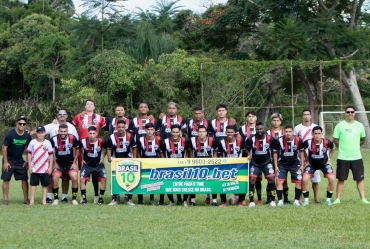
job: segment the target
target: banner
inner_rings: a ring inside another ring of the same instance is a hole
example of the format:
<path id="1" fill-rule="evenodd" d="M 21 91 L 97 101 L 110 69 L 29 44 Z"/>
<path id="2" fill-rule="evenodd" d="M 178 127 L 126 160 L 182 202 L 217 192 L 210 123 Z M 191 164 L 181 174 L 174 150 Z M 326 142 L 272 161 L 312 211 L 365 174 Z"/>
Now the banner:
<path id="1" fill-rule="evenodd" d="M 114 158 L 111 164 L 111 190 L 112 194 L 175 194 L 207 194 L 212 193 L 216 194 L 225 193 L 248 193 L 248 158 L 150 158 Z"/>

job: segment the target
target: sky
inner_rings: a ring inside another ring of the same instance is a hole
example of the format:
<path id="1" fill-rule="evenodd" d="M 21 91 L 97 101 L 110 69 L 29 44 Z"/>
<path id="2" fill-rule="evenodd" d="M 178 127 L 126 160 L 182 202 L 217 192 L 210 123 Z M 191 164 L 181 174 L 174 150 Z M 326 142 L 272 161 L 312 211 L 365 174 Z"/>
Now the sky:
<path id="1" fill-rule="evenodd" d="M 194 11 L 195 12 L 200 13 L 206 10 L 206 8 L 201 6 L 208 6 L 211 4 L 224 3 L 228 1 L 226 0 L 181 0 L 174 6 L 184 6 L 183 10 L 184 9 L 190 9 Z M 134 12 L 136 7 L 140 7 L 144 10 L 150 10 L 150 5 L 155 5 L 156 1 L 157 0 L 126 0 L 128 1 L 123 1 L 121 2 L 125 7 L 128 11 L 123 13 L 129 13 Z M 76 12 L 80 14 L 84 11 L 81 7 L 78 7 L 82 4 L 82 0 L 73 0 L 76 10 Z M 166 1 L 170 1 L 172 0 L 168 0 Z"/>

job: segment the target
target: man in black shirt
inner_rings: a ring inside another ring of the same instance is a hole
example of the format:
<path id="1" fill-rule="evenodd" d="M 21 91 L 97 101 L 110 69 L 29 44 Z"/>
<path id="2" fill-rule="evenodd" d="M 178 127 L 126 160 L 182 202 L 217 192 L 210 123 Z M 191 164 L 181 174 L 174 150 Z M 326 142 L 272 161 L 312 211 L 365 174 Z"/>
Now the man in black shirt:
<path id="1" fill-rule="evenodd" d="M 82 156 L 83 162 L 80 175 L 80 185 L 82 201 L 82 204 L 87 205 L 86 192 L 86 186 L 85 181 L 90 181 L 90 174 L 96 172 L 98 177 L 98 181 L 101 181 L 100 192 L 98 200 L 98 204 L 104 204 L 103 197 L 105 192 L 106 184 L 106 173 L 104 163 L 104 159 L 102 151 L 102 146 L 103 142 L 102 139 L 97 137 L 96 128 L 95 126 L 90 126 L 88 129 L 88 137 L 81 140 L 79 145 L 80 149 L 80 152 Z"/>
<path id="2" fill-rule="evenodd" d="M 263 173 L 268 182 L 268 187 L 271 193 L 271 197 L 270 206 L 276 206 L 275 199 L 276 186 L 275 183 L 275 174 L 271 158 L 273 157 L 271 151 L 275 141 L 273 137 L 265 133 L 264 125 L 260 122 L 255 125 L 256 134 L 250 137 L 246 141 L 246 153 L 250 161 L 249 188 L 249 194 L 250 202 L 249 207 L 255 207 L 254 198 L 254 190 L 255 184 L 260 172 L 264 172 Z M 242 206 L 239 199 L 240 206 Z"/>
<path id="3" fill-rule="evenodd" d="M 65 124 L 60 124 L 58 130 L 58 135 L 54 136 L 50 139 L 51 144 L 54 150 L 55 167 L 52 173 L 53 189 L 54 200 L 53 205 L 57 205 L 59 202 L 58 192 L 59 180 L 62 175 L 68 174 L 72 182 L 72 205 L 79 205 L 76 199 L 78 190 L 78 153 L 79 143 L 77 139 L 74 135 L 68 133 L 68 126 Z"/>
<path id="4" fill-rule="evenodd" d="M 2 187 L 3 193 L 3 205 L 8 205 L 9 184 L 13 174 L 16 181 L 21 180 L 22 182 L 22 187 L 24 198 L 24 204 L 29 204 L 28 193 L 28 176 L 27 172 L 28 166 L 27 162 L 23 159 L 22 155 L 25 150 L 32 139 L 28 132 L 25 132 L 25 127 L 27 123 L 27 120 L 25 116 L 20 116 L 17 120 L 15 129 L 10 130 L 5 136 L 3 143 L 2 149 L 3 159 L 3 165 L 1 178 L 3 181 Z"/>
<path id="5" fill-rule="evenodd" d="M 334 152 L 334 146 L 333 142 L 327 139 L 323 138 L 322 129 L 320 126 L 317 126 L 312 129 L 312 139 L 305 140 L 304 144 L 304 148 L 308 150 L 308 162 L 304 169 L 302 185 L 302 191 L 304 199 L 303 206 L 309 205 L 309 191 L 308 182 L 312 176 L 313 177 L 316 170 L 320 170 L 324 173 L 324 177 L 328 179 L 328 183 L 326 199 L 326 205 L 332 205 L 331 198 L 333 194 L 334 190 L 334 172 L 331 163 L 330 159 Z M 328 156 L 328 149 L 331 150 Z"/>
<path id="6" fill-rule="evenodd" d="M 284 136 L 278 137 L 276 144 L 276 148 L 274 148 L 273 157 L 273 161 L 275 166 L 275 170 L 277 178 L 277 184 L 276 188 L 277 190 L 278 202 L 277 206 L 284 206 L 284 203 L 282 199 L 283 193 L 283 183 L 287 177 L 287 173 L 290 172 L 292 181 L 295 185 L 295 197 L 294 206 L 300 206 L 299 199 L 301 195 L 302 191 L 301 187 L 303 164 L 305 155 L 302 140 L 298 136 L 294 136 L 294 127 L 291 125 L 286 125 L 284 128 Z"/>

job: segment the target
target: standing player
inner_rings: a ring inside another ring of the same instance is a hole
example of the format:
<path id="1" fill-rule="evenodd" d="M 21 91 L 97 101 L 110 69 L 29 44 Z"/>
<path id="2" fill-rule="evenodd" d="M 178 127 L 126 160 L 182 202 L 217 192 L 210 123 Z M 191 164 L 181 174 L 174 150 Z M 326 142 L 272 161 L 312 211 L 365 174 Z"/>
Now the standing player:
<path id="1" fill-rule="evenodd" d="M 157 124 L 156 135 L 161 137 L 162 140 L 164 140 L 171 137 L 172 132 L 171 130 L 171 126 L 177 124 L 175 125 L 179 125 L 181 129 L 182 129 L 186 128 L 186 122 L 182 117 L 182 116 L 176 114 L 177 112 L 177 108 L 176 103 L 172 102 L 171 101 L 168 105 L 167 110 L 167 114 L 162 117 L 162 118 L 158 120 Z M 181 130 L 180 131 L 180 137 L 181 135 Z"/>
<path id="2" fill-rule="evenodd" d="M 68 115 L 66 111 L 67 110 L 61 109 L 58 111 L 57 118 L 53 122 L 44 126 L 45 128 L 46 134 L 51 138 L 57 135 L 59 129 L 59 125 L 63 124 L 67 125 L 68 129 L 68 132 L 73 135 L 78 139 L 79 139 L 79 137 L 75 127 L 71 123 L 67 122 Z M 67 173 L 66 175 L 62 175 L 62 203 L 68 203 L 68 198 L 67 200 L 69 185 L 69 177 Z M 51 203 L 52 201 L 53 196 L 52 189 L 52 182 L 48 189 L 48 192 L 46 200 L 47 203 Z M 32 135 L 36 134 L 36 130 L 34 130 L 29 133 Z"/>
<path id="3" fill-rule="evenodd" d="M 267 134 L 272 136 L 275 140 L 276 139 L 284 135 L 284 129 L 281 128 L 281 124 L 283 120 L 282 115 L 279 113 L 273 113 L 271 116 L 271 129 L 267 131 Z M 284 203 L 286 204 L 290 204 L 292 203 L 288 200 L 289 188 L 286 180 L 283 183 L 283 191 Z M 267 185 L 266 191 L 267 195 L 267 199 L 266 204 L 269 204 L 271 195 L 270 196 L 270 192 Z"/>
<path id="4" fill-rule="evenodd" d="M 351 169 L 353 176 L 353 178 L 356 182 L 361 201 L 364 204 L 370 204 L 370 202 L 366 200 L 364 192 L 364 167 L 360 148 L 365 142 L 366 133 L 365 133 L 364 126 L 359 122 L 355 120 L 355 110 L 354 106 L 346 106 L 345 111 L 346 119 L 337 124 L 334 130 L 333 139 L 334 144 L 339 148 L 337 163 L 337 171 L 336 176 L 338 180 L 337 184 L 336 197 L 337 197 L 333 204 L 339 204 L 344 185 L 344 181 L 348 179 L 349 170 Z"/>
<path id="5" fill-rule="evenodd" d="M 283 189 L 283 183 L 287 178 L 287 173 L 290 172 L 291 174 L 291 180 L 295 185 L 295 197 L 294 206 L 300 206 L 299 199 L 303 190 L 301 189 L 302 173 L 305 153 L 304 151 L 302 139 L 298 137 L 293 135 L 293 125 L 286 125 L 284 128 L 284 136 L 278 138 L 275 147 L 273 154 L 273 161 L 275 166 L 275 170 L 277 178 L 277 187 L 276 185 L 278 200 L 278 206 L 283 206 L 284 204 L 282 199 Z"/>
<path id="6" fill-rule="evenodd" d="M 135 141 L 134 136 L 130 133 L 125 131 L 126 129 L 126 122 L 123 120 L 119 120 L 117 123 L 117 132 L 113 134 L 110 135 L 107 142 L 107 154 L 108 160 L 111 164 L 112 158 L 129 158 L 129 154 L 131 151 L 131 149 L 135 147 Z M 114 205 L 118 204 L 117 195 L 112 195 L 112 201 L 108 204 L 110 205 Z M 128 200 L 126 203 L 129 205 L 135 205 L 132 201 L 132 194 L 128 195 Z"/>
<path id="7" fill-rule="evenodd" d="M 242 152 L 245 148 L 245 144 L 240 137 L 235 137 L 235 126 L 233 125 L 229 125 L 225 127 L 226 129 L 226 138 L 225 138 L 221 140 L 217 143 L 217 148 L 214 152 L 214 157 L 219 157 L 228 158 L 226 157 L 235 158 L 240 157 L 242 156 Z M 219 207 L 226 207 L 226 194 L 220 194 L 221 202 L 221 203 Z M 217 206 L 217 194 L 212 194 L 212 206 Z"/>
<path id="8" fill-rule="evenodd" d="M 234 125 L 235 130 L 234 133 L 237 131 L 235 121 L 234 119 L 228 119 L 227 116 L 228 110 L 226 105 L 224 104 L 219 104 L 216 106 L 217 118 L 212 120 L 210 126 L 209 130 L 212 134 L 215 139 L 217 143 L 219 142 L 227 136 L 226 131 L 226 127 L 230 125 Z"/>
<path id="9" fill-rule="evenodd" d="M 88 128 L 91 127 L 95 127 L 96 136 L 98 137 L 99 135 L 99 131 L 100 129 L 105 127 L 106 126 L 105 119 L 101 116 L 98 114 L 94 113 L 95 107 L 95 103 L 92 99 L 88 99 L 85 103 L 85 109 L 84 113 L 77 114 L 74 118 L 72 122 L 73 125 L 78 126 L 79 132 L 79 139 L 81 140 L 88 137 Z M 92 181 L 94 188 L 94 203 L 98 203 L 98 178 L 97 174 L 93 174 L 92 177 Z M 79 168 L 81 168 L 82 164 L 82 154 L 80 154 L 78 159 L 79 161 Z"/>
<path id="10" fill-rule="evenodd" d="M 115 109 L 115 116 L 114 118 L 110 117 L 105 117 L 104 119 L 106 124 L 107 125 L 103 128 L 108 131 L 110 135 L 116 132 L 117 132 L 117 124 L 119 120 L 121 120 L 125 121 L 126 125 L 126 128 L 128 128 L 130 123 L 130 119 L 127 118 L 123 115 L 125 115 L 125 111 L 124 107 L 119 105 Z"/>
<path id="11" fill-rule="evenodd" d="M 245 116 L 247 120 L 247 123 L 239 128 L 239 136 L 241 136 L 242 140 L 243 141 L 244 141 L 253 135 L 256 134 L 256 127 L 257 115 L 255 111 L 248 111 Z M 261 196 L 262 188 L 262 183 L 261 185 L 262 177 L 262 170 L 261 173 L 256 180 L 255 186 L 257 191 L 258 200 L 258 204 L 262 206 L 262 194 Z M 241 203 L 241 205 L 246 205 L 245 199 L 246 193 L 242 193 L 244 194 L 239 194 L 239 203 Z M 243 151 L 243 157 L 247 157 L 246 151 Z"/>
<path id="12" fill-rule="evenodd" d="M 161 158 L 185 158 L 186 156 L 185 152 L 187 148 L 186 147 L 186 142 L 185 138 L 180 135 L 181 130 L 181 126 L 179 124 L 175 124 L 171 126 L 171 137 L 163 140 L 160 147 L 160 154 Z M 173 194 L 169 194 L 167 195 L 170 201 L 170 206 L 174 206 L 175 205 L 174 201 Z M 177 194 L 177 203 L 178 205 L 182 205 L 183 203 L 182 199 L 181 194 Z M 164 194 L 160 195 L 159 205 L 163 205 L 164 201 Z"/>
<path id="13" fill-rule="evenodd" d="M 276 186 L 275 183 L 275 175 L 273 166 L 272 161 L 272 148 L 275 142 L 274 138 L 269 135 L 265 133 L 264 125 L 261 123 L 257 123 L 255 129 L 256 127 L 256 134 L 246 140 L 246 153 L 250 161 L 250 170 L 249 178 L 250 176 L 249 187 L 249 194 L 250 202 L 249 207 L 255 207 L 254 198 L 254 186 L 258 177 L 262 171 L 268 181 L 268 188 L 271 193 L 271 197 L 270 206 L 276 206 L 275 199 Z M 239 206 L 242 206 L 242 203 L 240 202 Z"/>
<path id="14" fill-rule="evenodd" d="M 311 111 L 308 109 L 304 109 L 302 112 L 302 123 L 298 125 L 294 128 L 294 135 L 299 137 L 301 138 L 303 142 L 307 140 L 312 138 L 312 129 L 317 125 L 311 122 Z M 314 191 L 314 197 L 315 203 L 320 203 L 318 196 L 319 188 L 319 182 L 321 181 L 320 172 L 318 169 L 314 174 L 314 177 L 311 178 L 313 193 Z M 302 164 L 303 166 L 303 161 Z"/>
<path id="15" fill-rule="evenodd" d="M 193 111 L 193 119 L 190 119 L 186 121 L 187 133 L 188 139 L 192 138 L 193 137 L 197 137 L 198 135 L 198 130 L 199 126 L 203 126 L 206 127 L 207 136 L 209 131 L 209 126 L 210 122 L 208 120 L 204 119 L 204 115 L 203 111 L 201 107 L 194 107 L 192 111 Z"/>
<path id="16" fill-rule="evenodd" d="M 59 124 L 58 135 L 51 137 L 50 141 L 52 146 L 54 150 L 54 169 L 52 173 L 52 184 L 53 188 L 54 200 L 53 205 L 58 205 L 59 201 L 58 190 L 60 176 L 68 175 L 72 182 L 72 205 L 78 205 L 77 199 L 78 185 L 78 161 L 79 143 L 77 138 L 73 134 L 69 134 L 69 128 L 67 124 Z M 63 197 L 62 202 L 67 198 L 68 197 Z"/>
<path id="17" fill-rule="evenodd" d="M 149 122 L 145 124 L 145 136 L 140 137 L 138 141 L 136 141 L 136 145 L 137 149 L 135 150 L 134 151 L 134 158 L 160 158 L 160 153 L 159 148 L 161 144 L 161 140 L 159 136 L 155 136 L 155 127 L 153 123 Z M 154 194 L 150 194 L 150 204 L 153 205 L 155 204 L 154 199 Z"/>
<path id="18" fill-rule="evenodd" d="M 330 159 L 334 152 L 334 144 L 329 140 L 323 138 L 322 128 L 319 126 L 317 126 L 312 129 L 312 139 L 309 139 L 304 142 L 304 147 L 308 152 L 308 162 L 304 169 L 302 185 L 302 191 L 304 199 L 303 206 L 309 205 L 309 189 L 308 184 L 309 178 L 311 178 L 316 170 L 321 170 L 326 178 L 328 179 L 328 183 L 326 199 L 326 205 L 332 205 L 331 198 L 333 194 L 334 188 L 334 176 L 333 169 L 331 164 Z M 328 149 L 330 149 L 330 152 L 328 156 Z"/>
<path id="19" fill-rule="evenodd" d="M 82 200 L 81 204 L 87 204 L 86 193 L 86 181 L 90 181 L 90 174 L 96 172 L 98 177 L 97 180 L 101 181 L 100 192 L 98 199 L 98 204 L 104 204 L 103 197 L 105 192 L 106 186 L 106 173 L 104 163 L 103 161 L 104 159 L 102 151 L 102 139 L 97 136 L 97 128 L 94 126 L 90 126 L 88 129 L 88 137 L 81 140 L 79 145 L 80 149 L 80 153 L 83 159 L 81 171 L 80 176 L 80 187 Z"/>
<path id="20" fill-rule="evenodd" d="M 53 157 L 53 150 L 50 141 L 45 139 L 46 134 L 44 126 L 39 126 L 36 130 L 36 137 L 38 138 L 32 140 L 29 144 L 27 150 L 28 154 L 27 159 L 28 157 L 29 172 L 31 173 L 30 180 L 31 191 L 30 192 L 30 205 L 33 205 L 36 191 L 36 188 L 41 181 L 42 189 L 42 204 L 46 206 L 46 196 L 48 187 L 50 184 L 50 175 L 52 171 L 54 158 Z"/>
<path id="21" fill-rule="evenodd" d="M 138 141 L 140 138 L 145 136 L 146 132 L 145 125 L 149 123 L 156 124 L 156 120 L 151 116 L 148 115 L 149 111 L 148 105 L 145 103 L 140 103 L 138 109 L 139 116 L 131 120 L 130 125 L 128 130 L 133 134 L 135 135 L 135 141 Z M 138 194 L 138 204 L 144 204 L 143 198 L 143 194 Z M 154 204 L 154 196 L 151 195 L 153 198 L 150 198 L 150 204 Z"/>
<path id="22" fill-rule="evenodd" d="M 1 178 L 3 181 L 2 187 L 3 195 L 3 205 L 8 205 L 9 184 L 13 174 L 16 181 L 21 180 L 22 182 L 22 189 L 24 197 L 24 204 L 29 204 L 30 202 L 28 198 L 28 178 L 27 169 L 29 166 L 27 162 L 23 159 L 22 155 L 26 148 L 29 144 L 32 138 L 28 132 L 25 132 L 25 127 L 27 124 L 27 120 L 25 116 L 20 116 L 17 120 L 15 129 L 10 130 L 5 136 L 2 147 L 3 161 L 2 173 Z"/>
<path id="23" fill-rule="evenodd" d="M 203 125 L 199 125 L 196 132 L 197 136 L 194 136 L 189 139 L 188 140 L 188 157 L 191 158 L 202 158 L 213 157 L 214 151 L 215 148 L 216 150 L 217 145 L 214 141 L 212 137 L 208 137 L 207 134 L 207 127 Z M 191 194 L 190 196 L 191 200 L 190 204 L 191 206 L 195 206 L 195 194 Z M 184 200 L 186 200 L 188 195 L 184 195 Z"/>

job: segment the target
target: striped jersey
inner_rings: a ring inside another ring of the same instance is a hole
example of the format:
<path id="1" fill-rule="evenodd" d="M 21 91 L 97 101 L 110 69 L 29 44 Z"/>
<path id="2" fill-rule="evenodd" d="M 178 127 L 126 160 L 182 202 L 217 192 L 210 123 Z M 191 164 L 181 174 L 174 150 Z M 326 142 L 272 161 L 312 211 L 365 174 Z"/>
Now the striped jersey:
<path id="1" fill-rule="evenodd" d="M 49 159 L 50 154 L 53 154 L 53 149 L 51 144 L 49 140 L 45 140 L 41 142 L 37 141 L 37 139 L 33 139 L 29 144 L 27 150 L 27 152 L 31 154 L 31 165 L 30 165 L 32 174 L 33 173 L 48 173 L 48 169 L 50 164 Z"/>

